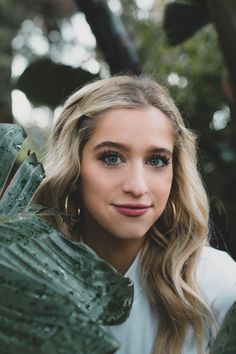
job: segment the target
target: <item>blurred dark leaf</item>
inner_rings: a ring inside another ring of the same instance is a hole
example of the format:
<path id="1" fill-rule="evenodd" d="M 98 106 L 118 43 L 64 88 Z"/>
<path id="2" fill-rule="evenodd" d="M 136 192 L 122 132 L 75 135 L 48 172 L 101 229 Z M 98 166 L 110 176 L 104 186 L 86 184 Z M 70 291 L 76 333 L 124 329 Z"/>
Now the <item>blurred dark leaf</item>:
<path id="1" fill-rule="evenodd" d="M 164 27 L 167 37 L 169 44 L 174 45 L 178 44 L 182 42 L 188 38 L 199 29 L 210 21 L 210 17 L 206 1 L 187 1 L 184 3 L 180 1 L 173 2 L 166 5 L 164 13 Z"/>
<path id="2" fill-rule="evenodd" d="M 41 58 L 31 63 L 25 70 L 19 78 L 16 84 L 16 88 L 24 92 L 30 101 L 35 105 L 45 105 L 54 108 L 61 104 L 69 95 L 82 86 L 98 77 L 98 75 L 93 74 L 81 68 L 74 68 L 70 66 L 56 63 L 48 58 Z"/>

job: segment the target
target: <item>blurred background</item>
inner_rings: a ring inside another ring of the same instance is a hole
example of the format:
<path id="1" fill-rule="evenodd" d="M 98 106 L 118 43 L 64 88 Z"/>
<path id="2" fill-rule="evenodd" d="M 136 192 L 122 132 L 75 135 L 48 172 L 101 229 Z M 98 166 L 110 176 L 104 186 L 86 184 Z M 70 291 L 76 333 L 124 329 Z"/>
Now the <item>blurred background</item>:
<path id="1" fill-rule="evenodd" d="M 59 115 L 63 101 L 75 90 L 94 79 L 108 77 L 114 73 L 147 73 L 160 83 L 168 87 L 188 126 L 198 134 L 200 169 L 210 198 L 213 236 L 212 243 L 215 247 L 228 250 L 236 260 L 236 188 L 236 6 L 236 0 L 179 0 L 174 1 L 150 0 L 0 0 L 0 123 L 20 123 L 26 130 L 28 137 L 24 145 L 23 154 L 29 149 L 36 151 L 40 159 L 52 123 Z"/>

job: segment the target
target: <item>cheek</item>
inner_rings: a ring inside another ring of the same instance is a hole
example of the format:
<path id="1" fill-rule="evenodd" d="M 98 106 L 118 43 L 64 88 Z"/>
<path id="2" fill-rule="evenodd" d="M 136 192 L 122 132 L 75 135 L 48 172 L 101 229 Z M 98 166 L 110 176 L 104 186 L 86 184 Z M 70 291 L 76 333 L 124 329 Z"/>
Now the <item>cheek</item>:
<path id="1" fill-rule="evenodd" d="M 171 173 L 165 174 L 156 180 L 155 179 L 155 183 L 154 192 L 156 197 L 160 198 L 165 202 L 167 201 L 171 190 L 173 178 L 173 176 L 172 171 Z"/>
<path id="2" fill-rule="evenodd" d="M 87 169 L 81 173 L 81 177 L 82 183 L 81 193 L 82 199 L 103 199 L 108 195 L 114 190 L 114 181 L 110 178 L 108 178 L 107 174 L 100 171 L 96 171 L 96 169 L 92 168 L 91 169 Z"/>

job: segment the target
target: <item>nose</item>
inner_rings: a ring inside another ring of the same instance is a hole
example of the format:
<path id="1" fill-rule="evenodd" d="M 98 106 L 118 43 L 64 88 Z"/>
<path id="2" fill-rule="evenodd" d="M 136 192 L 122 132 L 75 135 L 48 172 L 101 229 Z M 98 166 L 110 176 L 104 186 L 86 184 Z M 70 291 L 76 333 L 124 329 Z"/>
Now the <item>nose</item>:
<path id="1" fill-rule="evenodd" d="M 126 174 L 124 179 L 123 186 L 123 191 L 126 193 L 130 193 L 133 197 L 138 198 L 139 198 L 145 195 L 148 191 L 148 187 L 147 183 L 143 169 L 144 168 L 140 166 L 136 166 L 134 167 L 129 169 Z"/>

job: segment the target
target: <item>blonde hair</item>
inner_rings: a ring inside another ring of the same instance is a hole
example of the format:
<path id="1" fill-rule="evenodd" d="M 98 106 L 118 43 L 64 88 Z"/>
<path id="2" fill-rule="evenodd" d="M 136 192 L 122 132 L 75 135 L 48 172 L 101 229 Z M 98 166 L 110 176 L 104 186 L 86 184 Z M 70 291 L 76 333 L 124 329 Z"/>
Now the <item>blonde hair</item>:
<path id="1" fill-rule="evenodd" d="M 201 296 L 195 278 L 196 267 L 203 247 L 207 243 L 209 210 L 207 196 L 197 169 L 197 164 L 195 135 L 187 129 L 179 112 L 166 90 L 148 77 L 122 76 L 116 76 L 89 84 L 73 94 L 65 103 L 63 111 L 54 126 L 50 141 L 49 150 L 45 163 L 46 177 L 37 192 L 35 200 L 40 203 L 49 207 L 57 207 L 65 212 L 65 200 L 69 201 L 69 209 L 73 215 L 77 207 L 77 202 L 73 194 L 73 190 L 80 177 L 80 157 L 84 146 L 93 132 L 101 116 L 107 111 L 120 108 L 133 109 L 143 109 L 153 106 L 162 111 L 172 122 L 174 134 L 173 182 L 169 200 L 161 217 L 150 230 L 143 249 L 141 259 L 141 272 L 142 280 L 153 307 L 157 310 L 159 317 L 159 327 L 154 348 L 154 354 L 180 354 L 189 325 L 195 332 L 199 354 L 204 352 L 204 334 L 205 326 L 212 326 L 213 318 L 210 309 Z M 73 240 L 78 237 L 73 224 L 59 217 L 54 217 L 50 220 Z"/>

